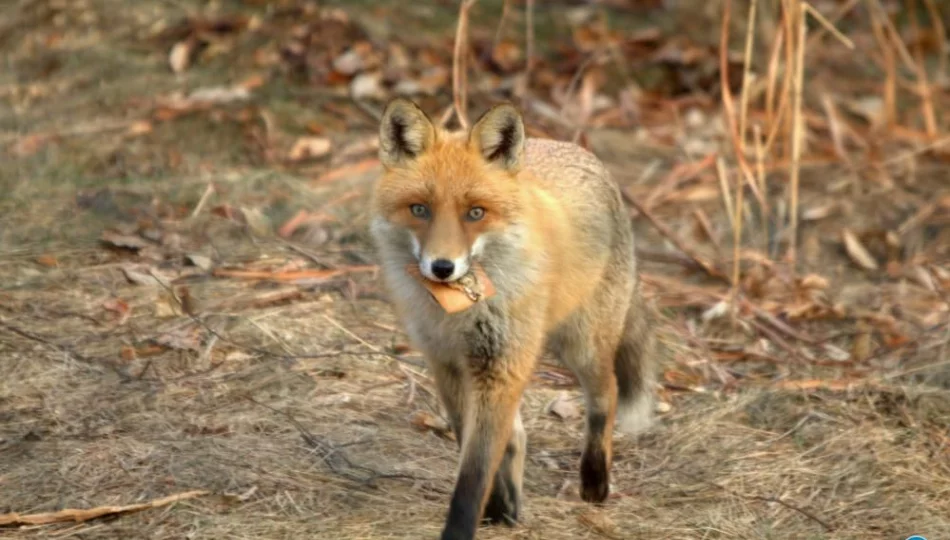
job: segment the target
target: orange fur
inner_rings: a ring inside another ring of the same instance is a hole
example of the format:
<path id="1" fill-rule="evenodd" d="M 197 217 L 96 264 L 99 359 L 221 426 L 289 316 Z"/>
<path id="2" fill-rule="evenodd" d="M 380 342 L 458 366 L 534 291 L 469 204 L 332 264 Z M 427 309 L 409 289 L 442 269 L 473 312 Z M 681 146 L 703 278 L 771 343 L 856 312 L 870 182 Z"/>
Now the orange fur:
<path id="1" fill-rule="evenodd" d="M 520 505 L 525 438 L 518 411 L 521 395 L 546 344 L 577 374 L 587 397 L 587 437 L 581 462 L 582 496 L 586 501 L 603 502 L 608 492 L 614 418 L 619 414 L 621 427 L 646 427 L 652 406 L 652 342 L 649 323 L 640 301 L 632 234 L 624 205 L 607 169 L 596 157 L 574 144 L 525 138 L 521 116 L 512 106 L 498 106 L 489 111 L 465 134 L 440 130 L 412 103 L 398 98 L 388 105 L 380 127 L 380 155 L 385 171 L 374 188 L 372 232 L 388 290 L 413 342 L 426 355 L 462 450 L 458 476 L 442 539 L 470 540 L 483 513 L 492 521 L 516 522 Z M 444 312 L 406 268 L 416 263 L 422 268 L 438 258 L 484 269 L 496 293 L 468 309 Z M 473 207 L 485 210 L 477 219 L 470 219 Z M 414 214 L 413 205 L 425 205 L 425 213 Z"/>

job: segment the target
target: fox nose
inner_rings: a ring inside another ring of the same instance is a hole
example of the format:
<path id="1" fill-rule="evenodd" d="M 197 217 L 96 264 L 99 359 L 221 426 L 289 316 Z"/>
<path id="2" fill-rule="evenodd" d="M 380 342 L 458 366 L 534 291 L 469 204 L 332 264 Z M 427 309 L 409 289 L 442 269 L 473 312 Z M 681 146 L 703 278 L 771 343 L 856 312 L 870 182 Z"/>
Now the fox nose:
<path id="1" fill-rule="evenodd" d="M 433 275 L 440 279 L 445 279 L 452 275 L 455 269 L 455 265 L 453 261 L 446 259 L 436 259 L 431 264 L 431 270 Z"/>

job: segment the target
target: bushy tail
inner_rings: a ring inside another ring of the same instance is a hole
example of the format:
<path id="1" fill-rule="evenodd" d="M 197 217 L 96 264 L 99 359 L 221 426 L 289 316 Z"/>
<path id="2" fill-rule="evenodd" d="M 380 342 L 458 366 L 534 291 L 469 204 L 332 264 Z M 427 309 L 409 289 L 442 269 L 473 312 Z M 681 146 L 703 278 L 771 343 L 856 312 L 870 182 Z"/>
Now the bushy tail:
<path id="1" fill-rule="evenodd" d="M 656 318 L 643 300 L 638 282 L 626 315 L 624 334 L 615 356 L 615 370 L 618 386 L 617 427 L 622 433 L 636 434 L 646 430 L 652 424 L 655 400 L 653 387 L 655 382 L 658 347 L 656 332 Z"/>

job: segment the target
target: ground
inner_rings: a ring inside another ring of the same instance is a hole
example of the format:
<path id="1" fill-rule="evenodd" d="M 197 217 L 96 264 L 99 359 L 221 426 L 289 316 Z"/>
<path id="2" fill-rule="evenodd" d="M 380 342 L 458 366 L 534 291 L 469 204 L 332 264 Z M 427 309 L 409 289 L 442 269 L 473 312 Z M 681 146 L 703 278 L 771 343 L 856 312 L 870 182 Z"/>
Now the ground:
<path id="1" fill-rule="evenodd" d="M 410 348 L 378 282 L 366 234 L 366 195 L 378 171 L 374 134 L 379 111 L 401 82 L 435 119 L 449 107 L 457 3 L 251 1 L 18 0 L 0 14 L 0 104 L 0 374 L 0 524 L 0 538 L 436 538 L 447 508 L 458 451 L 440 411 L 423 359 Z M 571 373 L 545 358 L 523 402 L 528 442 L 525 516 L 517 528 L 483 527 L 478 538 L 893 538 L 950 536 L 950 372 L 947 361 L 950 278 L 950 193 L 945 178 L 945 119 L 928 128 L 912 71 L 903 70 L 895 118 L 887 120 L 880 65 L 908 60 L 898 49 L 878 54 L 865 12 L 858 10 L 836 21 L 857 46 L 855 53 L 826 33 L 812 50 L 802 120 L 808 134 L 801 164 L 797 235 L 787 227 L 790 155 L 783 134 L 766 161 L 747 156 L 768 207 L 749 189 L 744 190 L 741 271 L 734 302 L 732 209 L 738 172 L 720 109 L 718 40 L 721 3 L 601 2 L 535 2 L 535 65 L 524 78 L 525 3 L 512 1 L 495 55 L 489 57 L 503 3 L 485 0 L 471 14 L 470 117 L 501 98 L 520 98 L 532 135 L 578 140 L 605 160 L 629 200 L 647 295 L 657 311 L 663 349 L 656 424 L 639 438 L 616 436 L 611 499 L 595 508 L 577 497 L 583 402 Z M 175 494 L 188 495 L 174 504 L 77 522 L 29 523 L 30 514 L 148 502 Z M 733 5 L 729 79 L 741 80 L 745 2 Z M 950 100 L 935 54 L 931 103 L 939 114 Z M 768 132 L 774 118 L 757 105 L 748 120 Z M 761 44 L 755 55 L 764 81 L 770 50 Z M 793 236 L 798 249 L 795 266 L 785 256 Z"/>

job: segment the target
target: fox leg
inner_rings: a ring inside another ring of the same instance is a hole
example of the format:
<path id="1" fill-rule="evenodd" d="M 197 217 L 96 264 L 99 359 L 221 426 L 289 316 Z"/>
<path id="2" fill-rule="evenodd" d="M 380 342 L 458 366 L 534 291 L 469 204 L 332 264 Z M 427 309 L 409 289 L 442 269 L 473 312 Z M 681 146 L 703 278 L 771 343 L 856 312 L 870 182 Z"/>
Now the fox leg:
<path id="1" fill-rule="evenodd" d="M 429 368 L 433 375 L 439 397 L 445 409 L 454 434 L 460 449 L 462 449 L 464 428 L 463 422 L 465 411 L 466 390 L 460 366 L 442 360 L 431 360 L 429 364 Z"/>
<path id="2" fill-rule="evenodd" d="M 503 523 L 510 526 L 518 522 L 521 505 L 524 464 L 526 452 L 526 435 L 519 410 L 516 414 L 511 436 L 505 449 L 501 463 L 495 475 L 492 489 L 485 510 L 485 517 L 492 523 Z"/>
<path id="3" fill-rule="evenodd" d="M 468 398 L 465 413 L 460 466 L 444 529 L 441 536 L 442 540 L 470 540 L 474 537 L 493 487 L 494 482 L 515 433 L 519 405 L 540 350 L 540 339 L 533 339 L 534 347 L 520 342 L 517 351 L 492 351 L 493 354 L 483 355 L 484 350 L 477 350 L 469 358 Z M 510 492 L 509 487 L 520 488 L 520 482 L 509 481 L 520 477 L 520 469 L 523 464 L 522 449 L 512 452 L 507 469 L 500 471 L 506 491 Z"/>
<path id="4" fill-rule="evenodd" d="M 510 526 L 517 522 L 521 503 L 522 483 L 526 444 L 526 436 L 519 411 L 515 415 L 511 436 L 505 448 L 503 458 L 495 475 L 492 489 L 484 513 L 490 523 L 504 523 Z M 464 419 L 466 391 L 460 368 L 450 363 L 434 361 L 430 363 L 430 370 L 433 374 L 439 397 L 445 408 L 459 447 L 463 448 Z"/>
<path id="5" fill-rule="evenodd" d="M 614 368 L 614 355 L 622 330 L 622 323 L 591 323 L 592 320 L 604 320 L 585 314 L 580 314 L 573 320 L 568 322 L 553 345 L 560 358 L 577 376 L 584 392 L 587 409 L 585 443 L 580 462 L 581 498 L 588 502 L 603 502 L 609 493 L 610 472 L 612 461 L 612 436 L 617 407 L 618 389 Z"/>

